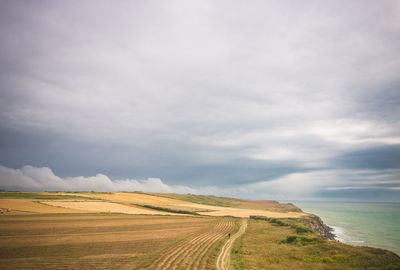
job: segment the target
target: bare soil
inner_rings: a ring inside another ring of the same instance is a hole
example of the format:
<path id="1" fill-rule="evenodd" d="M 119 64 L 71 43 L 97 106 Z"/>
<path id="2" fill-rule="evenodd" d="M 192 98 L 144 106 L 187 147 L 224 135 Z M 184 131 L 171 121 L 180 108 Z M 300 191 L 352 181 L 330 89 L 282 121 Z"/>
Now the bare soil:
<path id="1" fill-rule="evenodd" d="M 215 218 L 198 217 L 160 216 L 103 215 L 72 214 L 64 215 L 36 215 L 0 216 L 0 269 L 132 269 L 143 263 L 151 263 L 156 255 L 166 249 L 170 250 L 176 248 L 176 244 L 208 230 L 215 221 Z"/>

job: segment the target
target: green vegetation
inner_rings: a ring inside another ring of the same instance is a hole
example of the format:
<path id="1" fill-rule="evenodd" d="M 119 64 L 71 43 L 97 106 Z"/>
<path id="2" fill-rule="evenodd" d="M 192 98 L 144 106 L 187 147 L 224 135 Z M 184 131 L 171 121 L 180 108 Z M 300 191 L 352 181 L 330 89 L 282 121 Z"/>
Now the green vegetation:
<path id="1" fill-rule="evenodd" d="M 0 198 L 21 199 L 28 199 L 49 200 L 70 199 L 96 200 L 98 199 L 75 195 L 71 195 L 45 194 L 41 193 L 25 192 L 0 192 Z"/>
<path id="2" fill-rule="evenodd" d="M 243 261 L 243 255 L 242 257 L 243 251 L 242 246 L 243 236 L 243 235 L 240 237 L 234 242 L 231 253 L 230 265 L 230 269 L 245 269 Z"/>
<path id="3" fill-rule="evenodd" d="M 301 246 L 302 246 L 315 243 L 321 240 L 318 238 L 314 238 L 305 236 L 293 235 L 288 235 L 286 239 L 287 240 L 283 240 L 282 243 L 295 244 Z"/>
<path id="4" fill-rule="evenodd" d="M 267 221 L 273 224 L 275 224 L 279 226 L 289 226 L 296 230 L 297 233 L 309 233 L 314 232 L 309 228 L 307 227 L 302 224 L 298 223 L 289 222 L 288 219 L 284 220 L 284 219 L 275 218 L 271 218 L 260 216 L 253 216 L 252 219 L 261 220 Z"/>
<path id="5" fill-rule="evenodd" d="M 201 204 L 216 206 L 229 207 L 234 207 L 238 206 L 238 199 L 219 197 L 215 196 L 186 194 L 177 194 L 173 193 L 169 194 L 163 193 L 151 193 L 148 195 L 153 195 L 163 197 L 180 200 Z"/>
<path id="6" fill-rule="evenodd" d="M 240 240 L 240 246 L 235 245 L 231 254 L 231 268 L 236 270 L 241 269 L 251 270 L 266 269 L 274 270 L 287 269 L 307 269 L 311 270 L 328 269 L 400 269 L 400 257 L 389 251 L 375 248 L 350 246 L 339 242 L 321 239 L 317 234 L 313 233 L 306 235 L 294 235 L 295 229 L 290 226 L 279 226 L 275 223 L 266 222 L 261 219 L 250 219 L 247 230 Z"/>
<path id="7" fill-rule="evenodd" d="M 300 208 L 297 207 L 291 203 L 280 203 L 276 201 L 248 201 L 242 200 L 237 202 L 238 203 L 237 208 L 248 209 L 262 210 L 269 211 L 284 213 L 291 212 L 302 212 Z"/>
<path id="8" fill-rule="evenodd" d="M 145 208 L 156 210 L 167 212 L 182 214 L 196 215 L 200 215 L 196 212 L 192 211 L 181 210 L 178 210 L 167 208 L 155 206 L 149 205 L 133 204 L 134 205 L 139 206 Z"/>

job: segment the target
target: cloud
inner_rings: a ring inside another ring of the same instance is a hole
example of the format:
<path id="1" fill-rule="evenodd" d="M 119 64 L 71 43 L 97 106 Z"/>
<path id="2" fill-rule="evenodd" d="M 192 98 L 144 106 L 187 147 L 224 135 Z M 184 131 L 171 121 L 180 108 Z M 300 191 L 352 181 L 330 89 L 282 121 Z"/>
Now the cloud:
<path id="1" fill-rule="evenodd" d="M 162 182 L 161 179 L 155 178 L 151 178 L 140 180 L 129 179 L 117 180 L 112 180 L 104 174 L 100 174 L 90 177 L 82 177 L 84 176 L 62 178 L 55 175 L 50 168 L 44 167 L 40 168 L 29 166 L 25 166 L 20 169 L 12 169 L 0 165 L 0 187 L 9 190 L 36 191 L 142 191 L 146 192 L 185 193 L 189 193 L 194 191 L 193 189 L 183 186 L 170 186 Z"/>
<path id="2" fill-rule="evenodd" d="M 399 196 L 395 193 L 400 187 L 400 170 L 396 169 L 382 171 L 378 170 L 324 170 L 299 173 L 290 173 L 269 181 L 260 181 L 255 183 L 245 184 L 206 185 L 194 187 L 189 185 L 168 185 L 158 178 L 150 178 L 141 180 L 127 179 L 111 179 L 107 176 L 100 173 L 90 177 L 60 177 L 55 175 L 50 168 L 44 167 L 40 168 L 29 166 L 25 166 L 20 169 L 13 169 L 0 165 L 0 188 L 7 190 L 36 191 L 134 191 L 194 194 L 226 196 L 245 199 L 282 200 L 311 199 L 319 198 L 320 194 L 339 199 L 351 199 L 336 192 L 358 191 L 365 192 L 381 191 L 381 193 L 388 192 L 394 195 L 382 199 L 397 201 Z M 363 198 L 368 201 L 375 198 Z"/>
<path id="3" fill-rule="evenodd" d="M 400 175 L 400 169 L 395 169 L 393 170 L 387 170 L 383 171 L 379 170 L 324 170 L 300 173 L 295 173 L 287 175 L 271 181 L 261 182 L 249 185 L 254 188 L 261 188 L 283 194 L 285 193 L 293 195 L 297 194 L 303 196 L 312 195 L 322 190 L 358 189 L 387 188 L 385 184 L 391 184 L 391 187 L 396 186 L 400 184 L 398 178 Z"/>
<path id="4" fill-rule="evenodd" d="M 398 1 L 314 1 L 298 4 L 275 1 L 256 1 L 249 6 L 240 1 L 168 1 L 132 1 L 121 3 L 99 0 L 94 9 L 92 3 L 43 1 L 39 4 L 27 2 L 5 1 L 0 3 L 0 34 L 2 38 L 0 53 L 0 163 L 11 168 L 19 168 L 27 164 L 40 168 L 49 166 L 60 178 L 48 176 L 55 188 L 62 187 L 55 183 L 62 180 L 81 188 L 80 182 L 90 183 L 88 176 L 75 181 L 66 179 L 70 175 L 96 175 L 100 170 L 108 177 L 94 176 L 106 187 L 115 187 L 117 181 L 121 188 L 129 183 L 110 179 L 147 179 L 155 175 L 166 183 L 200 189 L 206 185 L 214 192 L 236 188 L 246 190 L 257 184 L 284 194 L 286 189 L 278 183 L 301 183 L 308 186 L 307 177 L 319 187 L 319 182 L 343 177 L 342 170 L 381 169 L 382 175 L 399 164 L 400 97 L 399 86 L 400 11 Z M 41 180 L 24 174 L 20 182 L 33 188 L 41 185 Z M 348 172 L 343 179 L 352 180 Z M 345 189 L 344 183 L 336 189 Z"/>

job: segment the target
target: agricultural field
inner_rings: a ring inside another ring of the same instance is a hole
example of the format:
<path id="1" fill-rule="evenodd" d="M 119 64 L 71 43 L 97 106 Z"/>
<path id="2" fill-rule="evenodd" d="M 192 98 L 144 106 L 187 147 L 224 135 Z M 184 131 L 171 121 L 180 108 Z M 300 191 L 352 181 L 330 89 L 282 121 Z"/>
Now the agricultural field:
<path id="1" fill-rule="evenodd" d="M 189 269 L 207 269 L 219 244 L 226 236 L 228 232 L 232 232 L 236 227 L 236 220 L 231 218 L 160 216 L 126 215 L 118 214 L 56 214 L 42 215 L 25 215 L 3 216 L 0 220 L 0 269 L 168 269 L 180 269 L 181 265 Z"/>
<path id="2" fill-rule="evenodd" d="M 302 225 L 294 224 L 287 226 L 285 221 L 271 219 L 274 222 L 269 222 L 265 220 L 258 220 L 250 219 L 246 233 L 236 241 L 231 256 L 231 262 L 230 269 L 234 270 L 245 269 L 253 270 L 264 269 L 332 269 L 400 269 L 400 258 L 395 254 L 389 251 L 375 248 L 350 246 L 336 241 L 330 241 L 323 239 L 315 233 L 309 231 L 295 230 Z"/>
<path id="3" fill-rule="evenodd" d="M 175 194 L 155 193 L 151 194 L 154 195 L 193 203 L 198 204 L 215 206 L 247 209 L 251 209 L 264 210 L 274 212 L 301 212 L 301 209 L 290 203 L 280 203 L 275 201 L 259 200 L 242 200 L 234 198 L 228 198 L 222 197 L 201 195 L 183 194 Z"/>
<path id="4" fill-rule="evenodd" d="M 307 214 L 297 210 L 299 208 L 291 208 L 290 204 L 281 204 L 284 206 L 278 207 L 279 203 L 266 201 L 249 201 L 235 200 L 241 203 L 233 204 L 232 199 L 209 196 L 198 196 L 197 202 L 192 202 L 196 196 L 192 195 L 188 197 L 175 194 L 166 194 L 162 196 L 155 194 L 148 194 L 136 192 L 101 192 L 97 193 L 93 192 L 85 193 L 43 193 L 18 193 L 0 192 L 0 210 L 7 214 L 18 214 L 18 212 L 31 213 L 80 213 L 84 212 L 99 213 L 105 212 L 110 213 L 138 214 L 159 215 L 188 215 L 227 216 L 247 218 L 253 215 L 257 215 L 271 217 L 291 217 L 293 218 L 305 216 Z M 201 202 L 206 200 L 207 204 L 201 204 Z M 232 205 L 230 206 L 219 206 L 221 205 Z"/>
<path id="5" fill-rule="evenodd" d="M 374 248 L 353 247 L 334 241 L 325 240 L 322 236 L 329 238 L 329 230 L 318 217 L 302 212 L 292 204 L 281 204 L 271 201 L 246 201 L 220 197 L 170 194 L 148 194 L 136 192 L 92 192 L 78 193 L 44 192 L 38 193 L 0 192 L 0 269 L 149 269 L 160 270 L 164 269 L 179 270 L 212 269 L 355 269 L 400 269 L 400 258 L 392 252 Z"/>

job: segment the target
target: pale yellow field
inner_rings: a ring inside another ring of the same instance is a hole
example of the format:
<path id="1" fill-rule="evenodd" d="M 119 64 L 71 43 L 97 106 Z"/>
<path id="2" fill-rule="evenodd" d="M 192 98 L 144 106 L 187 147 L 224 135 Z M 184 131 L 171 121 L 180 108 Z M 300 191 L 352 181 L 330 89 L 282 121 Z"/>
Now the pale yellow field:
<path id="1" fill-rule="evenodd" d="M 140 214 L 161 215 L 181 215 L 179 214 L 157 211 L 155 210 L 145 209 L 137 207 L 124 205 L 116 203 L 109 202 L 85 201 L 41 201 L 41 203 L 51 206 L 56 206 L 66 208 L 86 211 L 95 212 L 108 212 L 113 213 L 136 214 Z"/>
<path id="2" fill-rule="evenodd" d="M 183 201 L 167 198 L 138 193 L 112 192 L 114 193 L 79 193 L 79 196 L 83 196 L 91 198 L 110 200 L 110 201 L 128 203 L 132 203 L 145 205 L 164 206 L 182 203 L 184 203 Z M 60 193 L 60 195 L 69 195 L 71 194 L 65 193 Z"/>
<path id="3" fill-rule="evenodd" d="M 0 208 L 3 209 L 3 214 L 18 214 L 25 213 L 23 214 L 30 213 L 86 213 L 89 211 L 82 209 L 73 209 L 65 208 L 49 205 L 47 205 L 37 201 L 26 199 L 0 199 Z"/>
<path id="4" fill-rule="evenodd" d="M 200 214 L 212 216 L 228 216 L 241 217 L 243 218 L 251 216 L 262 216 L 278 218 L 290 218 L 290 217 L 294 218 L 304 216 L 308 214 L 300 212 L 289 212 L 285 213 L 268 211 L 261 210 L 247 209 L 243 209 L 227 207 L 212 206 L 190 203 L 188 204 L 180 204 L 176 206 L 181 206 L 194 207 L 200 209 L 207 212 L 199 212 Z"/>
<path id="5" fill-rule="evenodd" d="M 183 215 L 174 213 L 142 208 L 133 204 L 144 205 L 148 205 L 176 210 L 180 210 L 195 211 L 203 215 L 214 216 L 229 216 L 245 218 L 253 215 L 280 218 L 295 218 L 307 215 L 306 213 L 298 212 L 276 212 L 263 210 L 238 208 L 215 206 L 193 203 L 180 200 L 139 193 L 116 192 L 114 193 L 77 193 L 78 196 L 83 197 L 107 200 L 109 202 L 101 201 L 95 201 L 78 199 L 78 200 L 71 199 L 67 200 L 47 200 L 19 199 L 0 199 L 0 208 L 14 210 L 10 212 L 2 211 L 6 214 L 18 214 L 18 210 L 24 213 L 62 213 L 103 212 L 131 214 L 168 215 Z M 72 195 L 69 193 L 57 193 L 57 195 Z M 54 195 L 51 192 L 47 195 Z"/>
<path id="6" fill-rule="evenodd" d="M 247 217 L 254 215 L 272 217 L 279 218 L 300 217 L 308 214 L 300 212 L 289 212 L 285 213 L 251 209 L 243 209 L 227 207 L 214 206 L 192 203 L 179 200 L 138 193 L 132 193 L 117 192 L 113 193 L 102 193 L 78 194 L 81 196 L 85 196 L 93 198 L 110 200 L 115 202 L 128 203 L 147 205 L 166 207 L 171 209 L 180 210 L 199 211 L 200 214 L 212 216 L 222 216 Z M 83 209 L 87 210 L 90 209 L 85 207 L 83 208 L 75 208 L 78 209 Z M 64 206 L 68 208 L 72 206 Z"/>
<path id="7" fill-rule="evenodd" d="M 187 202 L 179 200 L 145 194 L 116 192 L 117 193 L 105 194 L 86 194 L 83 196 L 111 200 L 117 202 L 132 203 L 165 207 L 178 210 L 199 211 L 200 214 L 212 216 L 222 216 L 247 217 L 254 215 L 272 217 L 279 218 L 300 217 L 308 214 L 297 212 L 290 212 L 284 213 L 261 210 L 224 207 L 205 205 Z"/>

